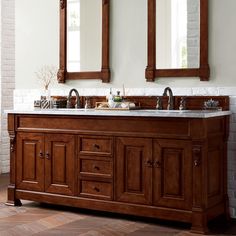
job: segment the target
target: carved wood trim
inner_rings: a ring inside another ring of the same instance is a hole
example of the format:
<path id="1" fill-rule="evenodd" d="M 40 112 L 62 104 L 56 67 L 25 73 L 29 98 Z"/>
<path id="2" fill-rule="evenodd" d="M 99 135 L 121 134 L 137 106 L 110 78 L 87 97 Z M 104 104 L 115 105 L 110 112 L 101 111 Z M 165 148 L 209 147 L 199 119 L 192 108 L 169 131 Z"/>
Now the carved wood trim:
<path id="1" fill-rule="evenodd" d="M 63 9 L 65 8 L 65 0 L 60 0 L 60 8 Z"/>
<path id="2" fill-rule="evenodd" d="M 196 146 L 194 147 L 193 148 L 193 163 L 195 167 L 197 167 L 201 165 L 201 155 L 202 155 L 201 151 L 201 147 L 200 146 Z"/>
<path id="3" fill-rule="evenodd" d="M 65 83 L 65 70 L 59 69 L 57 75 L 58 84 L 59 83 Z"/>
<path id="4" fill-rule="evenodd" d="M 192 152 L 193 168 L 192 166 L 193 172 L 193 211 L 201 211 L 205 206 L 203 196 L 203 184 L 204 180 L 203 173 L 203 166 L 205 165 L 201 165 L 202 161 L 203 161 L 202 158 L 203 153 L 202 149 L 203 147 L 201 143 L 196 143 L 192 148 Z"/>
<path id="5" fill-rule="evenodd" d="M 13 132 L 9 131 L 10 141 L 10 151 L 11 153 L 15 152 L 15 143 L 16 141 L 15 136 L 15 132 Z"/>

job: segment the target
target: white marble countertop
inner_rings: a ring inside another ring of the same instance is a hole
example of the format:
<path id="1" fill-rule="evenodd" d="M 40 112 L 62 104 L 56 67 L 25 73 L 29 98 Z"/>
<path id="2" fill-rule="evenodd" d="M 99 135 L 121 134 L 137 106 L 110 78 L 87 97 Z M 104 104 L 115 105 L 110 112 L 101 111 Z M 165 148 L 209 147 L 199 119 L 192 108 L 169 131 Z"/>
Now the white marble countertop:
<path id="1" fill-rule="evenodd" d="M 36 109 L 34 110 L 6 110 L 5 113 L 16 114 L 27 114 L 34 115 L 32 114 L 41 115 L 39 114 L 46 115 L 69 115 L 73 116 L 77 115 L 82 116 L 116 116 L 147 117 L 168 117 L 191 118 L 208 118 L 213 117 L 230 115 L 232 113 L 229 111 L 195 110 L 154 110 L 156 109 L 150 110 L 146 109 L 142 110 L 107 110 L 85 109 Z"/>

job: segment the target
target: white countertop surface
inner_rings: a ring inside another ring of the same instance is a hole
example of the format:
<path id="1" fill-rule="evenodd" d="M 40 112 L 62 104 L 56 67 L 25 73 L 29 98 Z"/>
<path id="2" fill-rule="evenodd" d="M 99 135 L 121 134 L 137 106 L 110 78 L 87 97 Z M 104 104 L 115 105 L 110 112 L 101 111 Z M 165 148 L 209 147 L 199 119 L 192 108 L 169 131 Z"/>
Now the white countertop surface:
<path id="1" fill-rule="evenodd" d="M 229 111 L 223 111 L 201 110 L 150 110 L 146 109 L 142 110 L 107 110 L 85 109 L 68 109 L 64 108 L 66 109 L 46 109 L 24 110 L 6 110 L 5 113 L 16 114 L 32 114 L 41 115 L 39 114 L 46 115 L 66 115 L 77 116 L 75 115 L 84 116 L 116 116 L 147 117 L 169 117 L 192 118 L 208 118 L 213 117 L 230 115 L 232 113 Z"/>

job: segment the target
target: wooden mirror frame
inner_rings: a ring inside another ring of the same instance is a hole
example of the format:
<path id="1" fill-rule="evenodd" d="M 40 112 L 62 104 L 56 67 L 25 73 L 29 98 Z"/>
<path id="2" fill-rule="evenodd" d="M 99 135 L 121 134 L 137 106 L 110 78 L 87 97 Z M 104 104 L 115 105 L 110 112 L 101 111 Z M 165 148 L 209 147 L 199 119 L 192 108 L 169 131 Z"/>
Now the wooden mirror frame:
<path id="1" fill-rule="evenodd" d="M 200 81 L 208 81 L 210 74 L 210 70 L 208 62 L 208 0 L 200 0 L 200 57 L 199 68 L 174 69 L 156 69 L 156 0 L 148 0 L 148 64 L 145 73 L 146 81 L 150 82 L 154 82 L 155 78 L 162 77 L 200 77 Z"/>
<path id="2" fill-rule="evenodd" d="M 110 80 L 109 55 L 109 10 L 110 0 L 102 0 L 102 43 L 101 47 L 102 47 L 101 71 L 92 71 L 70 72 L 67 71 L 67 0 L 60 0 L 60 54 L 59 69 L 57 74 L 57 78 L 59 83 L 64 83 L 68 80 L 92 79 L 101 79 L 103 83 L 108 83 Z"/>

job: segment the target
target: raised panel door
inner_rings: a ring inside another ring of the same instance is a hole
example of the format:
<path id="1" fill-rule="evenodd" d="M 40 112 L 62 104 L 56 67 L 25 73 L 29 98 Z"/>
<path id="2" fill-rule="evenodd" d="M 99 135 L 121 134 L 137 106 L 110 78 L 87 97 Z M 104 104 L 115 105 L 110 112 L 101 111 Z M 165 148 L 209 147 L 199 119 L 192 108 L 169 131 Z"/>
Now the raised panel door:
<path id="1" fill-rule="evenodd" d="M 160 139 L 154 140 L 153 167 L 153 204 L 157 206 L 161 206 L 182 209 L 191 209 L 192 202 L 192 165 L 191 142 L 182 140 L 175 140 Z"/>
<path id="2" fill-rule="evenodd" d="M 152 155 L 152 139 L 120 137 L 116 139 L 116 174 L 115 178 L 116 194 L 116 200 L 119 201 L 132 203 L 149 204 L 151 203 L 152 195 L 151 182 L 152 184 L 152 167 L 151 163 Z"/>
<path id="3" fill-rule="evenodd" d="M 20 131 L 17 135 L 16 162 L 17 175 L 16 176 L 16 187 L 20 189 L 30 190 L 35 191 L 44 191 L 44 137 L 42 134 L 30 133 L 20 133 Z"/>
<path id="4" fill-rule="evenodd" d="M 45 192 L 55 193 L 69 195 L 74 195 L 75 189 L 75 159 L 75 135 L 46 134 L 45 137 Z"/>

